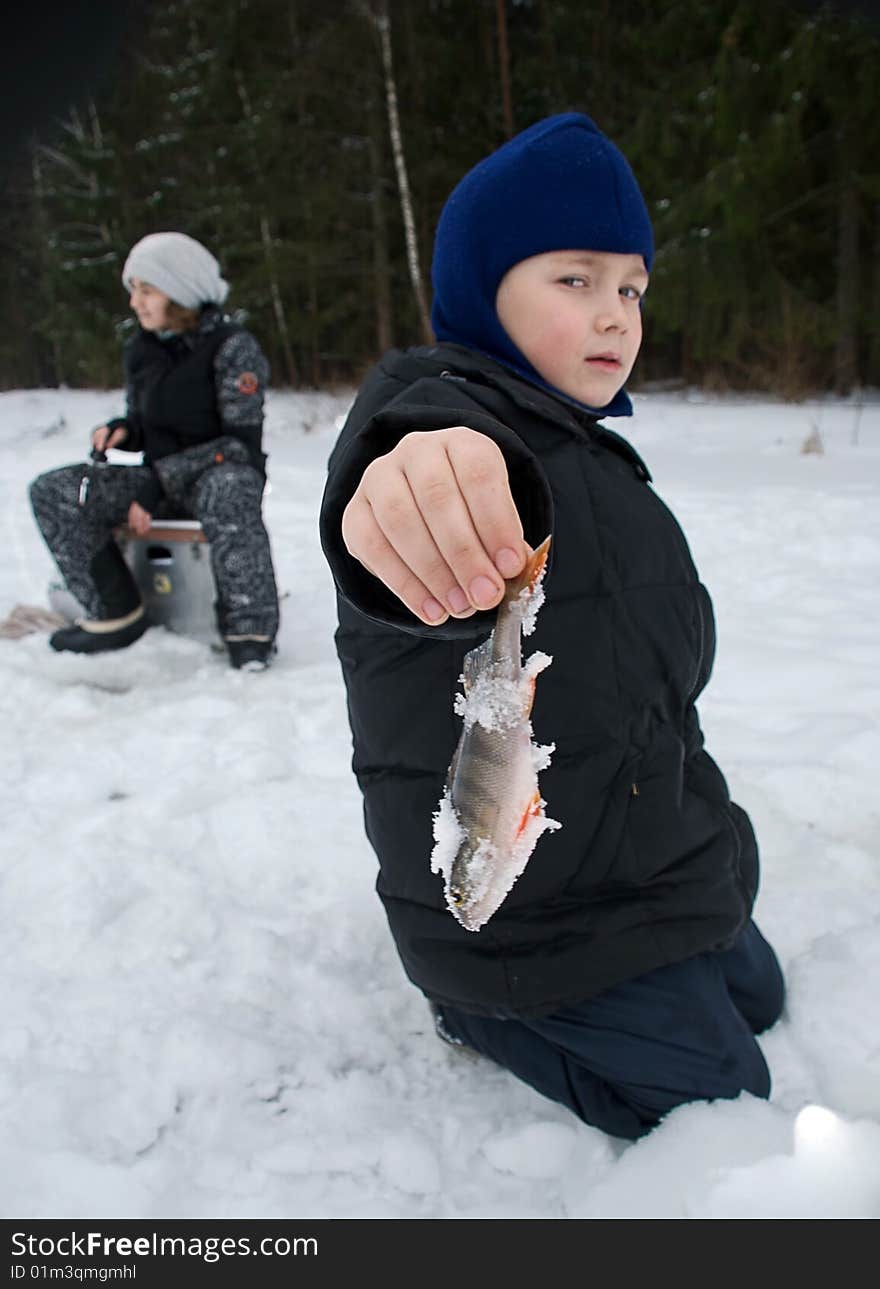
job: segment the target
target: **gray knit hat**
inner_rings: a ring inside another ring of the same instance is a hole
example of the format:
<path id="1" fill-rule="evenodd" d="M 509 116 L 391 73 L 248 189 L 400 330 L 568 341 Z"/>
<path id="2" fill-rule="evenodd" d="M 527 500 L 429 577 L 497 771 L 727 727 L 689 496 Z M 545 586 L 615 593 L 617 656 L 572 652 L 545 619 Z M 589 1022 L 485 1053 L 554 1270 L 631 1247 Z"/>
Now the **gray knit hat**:
<path id="1" fill-rule="evenodd" d="M 122 282 L 129 291 L 134 277 L 157 288 L 182 307 L 194 309 L 208 303 L 222 305 L 229 293 L 229 285 L 221 276 L 218 261 L 200 242 L 180 232 L 161 232 L 148 235 L 136 243 L 129 253 L 122 271 Z"/>

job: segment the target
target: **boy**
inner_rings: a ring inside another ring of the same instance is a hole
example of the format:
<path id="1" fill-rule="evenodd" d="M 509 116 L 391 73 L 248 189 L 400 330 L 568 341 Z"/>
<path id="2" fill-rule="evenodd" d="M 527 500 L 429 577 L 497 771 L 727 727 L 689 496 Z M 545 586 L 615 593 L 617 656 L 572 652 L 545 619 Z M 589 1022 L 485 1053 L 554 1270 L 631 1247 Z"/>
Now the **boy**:
<path id="1" fill-rule="evenodd" d="M 488 1056 L 587 1121 L 619 1137 L 638 1138 L 680 1102 L 769 1092 L 769 1073 L 753 1035 L 778 1019 L 785 989 L 775 956 L 750 919 L 759 873 L 754 833 L 704 746 L 694 703 L 709 678 L 714 652 L 713 612 L 680 528 L 651 488 L 649 471 L 629 444 L 598 419 L 632 414 L 624 388 L 641 341 L 641 305 L 653 256 L 653 233 L 644 201 L 626 159 L 586 116 L 571 113 L 540 121 L 476 166 L 453 191 L 439 221 L 433 266 L 435 346 L 388 353 L 367 377 L 330 459 L 321 523 L 323 545 L 339 591 L 338 649 L 348 694 L 356 776 L 364 796 L 367 833 L 381 863 L 377 886 L 406 972 L 431 1001 L 441 1034 Z M 536 743 L 556 744 L 551 766 L 540 774 L 541 793 L 562 831 L 544 834 L 507 900 L 478 934 L 463 929 L 445 908 L 442 880 L 431 873 L 432 821 L 461 728 L 452 707 L 464 655 L 489 633 L 504 586 L 547 533 L 552 533 L 551 562 L 533 644 L 554 660 L 538 682 L 532 718 Z"/>

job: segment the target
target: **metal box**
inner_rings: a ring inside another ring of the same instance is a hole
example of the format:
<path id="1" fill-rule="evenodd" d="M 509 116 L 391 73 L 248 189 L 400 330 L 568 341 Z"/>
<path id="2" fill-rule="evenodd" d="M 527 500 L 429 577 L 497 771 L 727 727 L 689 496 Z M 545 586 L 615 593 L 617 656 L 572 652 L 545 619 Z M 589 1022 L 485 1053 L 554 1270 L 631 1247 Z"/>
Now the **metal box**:
<path id="1" fill-rule="evenodd" d="M 200 523 L 195 520 L 154 520 L 149 535 L 143 538 L 137 537 L 127 528 L 116 530 L 117 541 L 139 587 L 147 615 L 153 624 L 163 626 L 174 632 L 208 643 L 218 642 L 219 636 L 214 604 L 216 593 L 211 567 L 210 548 Z"/>

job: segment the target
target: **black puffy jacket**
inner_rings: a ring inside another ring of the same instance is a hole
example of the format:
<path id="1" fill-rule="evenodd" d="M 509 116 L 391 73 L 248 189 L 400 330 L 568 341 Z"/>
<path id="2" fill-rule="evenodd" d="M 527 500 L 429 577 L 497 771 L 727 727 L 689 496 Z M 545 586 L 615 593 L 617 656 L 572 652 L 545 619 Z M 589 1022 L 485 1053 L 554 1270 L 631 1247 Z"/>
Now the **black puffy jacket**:
<path id="1" fill-rule="evenodd" d="M 390 352 L 366 379 L 331 456 L 321 519 L 322 540 L 339 592 L 337 646 L 347 689 L 356 774 L 363 794 L 367 833 L 381 863 L 377 884 L 405 971 L 430 998 L 483 1014 L 540 1015 L 657 967 L 730 944 L 750 913 L 759 879 L 756 843 L 748 817 L 730 799 L 723 775 L 705 750 L 694 703 L 711 673 L 715 640 L 712 608 L 676 519 L 651 488 L 648 470 L 628 442 L 573 405 L 531 386 L 489 359 L 456 345 Z M 489 435 L 503 450 L 526 538 L 534 546 L 552 530 L 551 562 L 545 582 L 546 599 L 525 649 L 552 654 L 552 665 L 538 680 L 532 719 L 536 742 L 556 745 L 551 766 L 539 776 L 548 814 L 564 826 L 541 837 L 524 873 L 492 920 L 476 934 L 462 929 L 445 907 L 441 877 L 431 873 L 432 821 L 462 724 L 452 710 L 464 654 L 490 631 L 494 612 L 427 628 L 346 553 L 340 534 L 341 515 L 369 461 L 392 449 L 405 432 L 464 425 Z"/>

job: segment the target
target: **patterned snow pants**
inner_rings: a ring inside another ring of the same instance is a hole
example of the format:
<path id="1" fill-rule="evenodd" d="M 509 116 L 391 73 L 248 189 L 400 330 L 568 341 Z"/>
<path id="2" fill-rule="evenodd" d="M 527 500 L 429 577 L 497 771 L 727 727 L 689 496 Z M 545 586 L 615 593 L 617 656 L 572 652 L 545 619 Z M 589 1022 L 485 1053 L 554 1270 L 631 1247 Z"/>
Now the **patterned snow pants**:
<path id="1" fill-rule="evenodd" d="M 140 604 L 139 591 L 112 535 L 113 528 L 126 522 L 129 506 L 152 473 L 148 467 L 76 464 L 47 472 L 34 479 L 29 492 L 36 521 L 67 586 L 90 620 L 105 620 L 125 616 Z M 278 630 L 278 599 L 269 542 L 261 512 L 263 479 L 251 465 L 225 463 L 206 470 L 184 494 L 186 516 L 200 520 L 208 540 L 217 595 L 218 626 L 223 636 L 263 636 L 273 640 Z M 80 483 L 88 471 L 90 478 L 85 504 L 79 505 Z"/>

